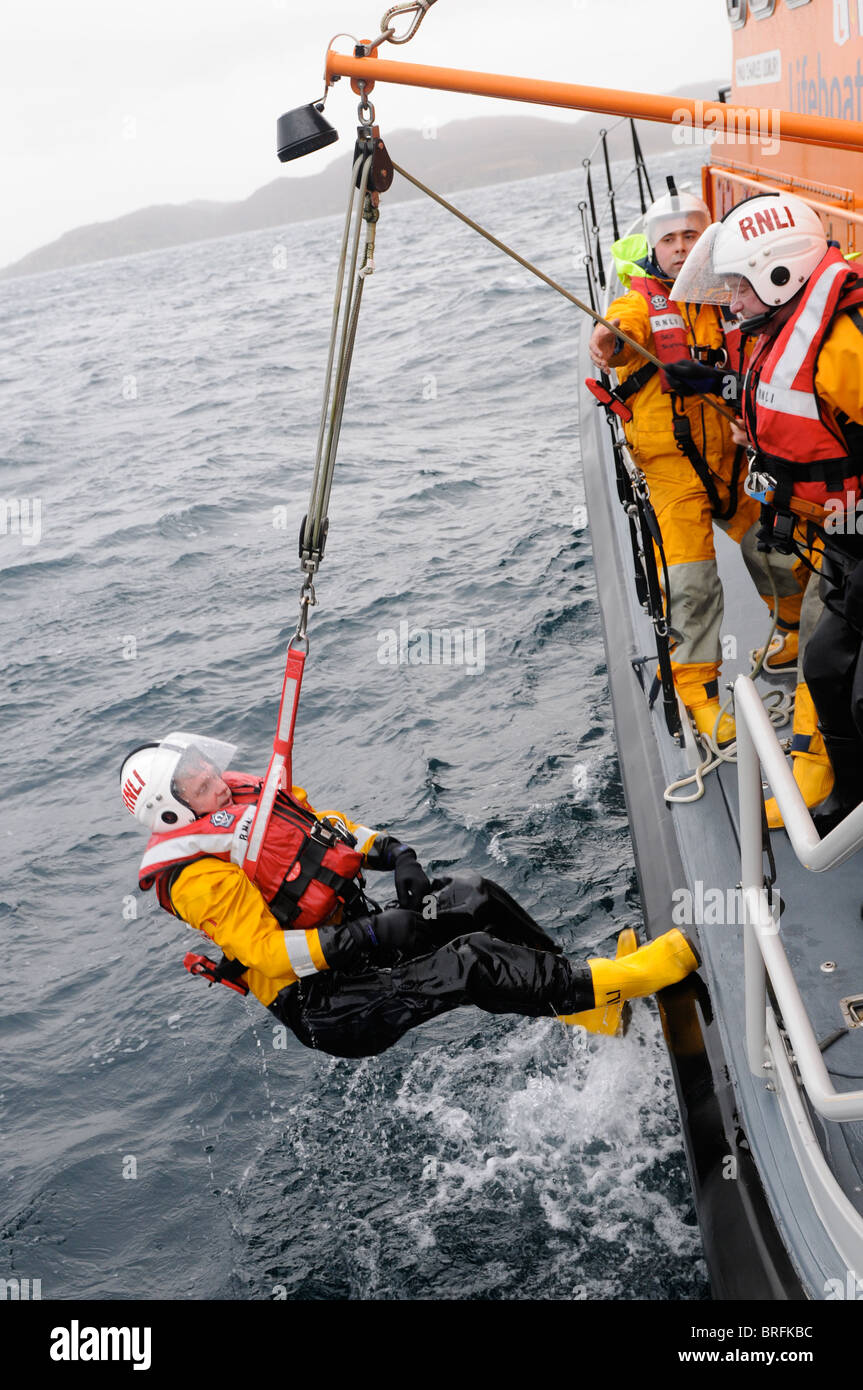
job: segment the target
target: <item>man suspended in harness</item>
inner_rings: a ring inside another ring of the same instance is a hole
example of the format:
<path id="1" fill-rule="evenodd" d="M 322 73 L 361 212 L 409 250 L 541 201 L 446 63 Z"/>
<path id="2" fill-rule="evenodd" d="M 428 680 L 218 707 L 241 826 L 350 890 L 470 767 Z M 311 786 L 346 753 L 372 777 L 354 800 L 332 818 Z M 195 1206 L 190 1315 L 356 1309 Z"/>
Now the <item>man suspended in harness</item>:
<path id="1" fill-rule="evenodd" d="M 604 325 L 598 324 L 589 340 L 592 362 L 603 370 L 615 369 L 620 383 L 614 395 L 631 417 L 623 423 L 629 447 L 645 475 L 662 536 L 669 577 L 670 624 L 677 637 L 671 660 L 675 686 L 701 734 L 711 735 L 719 712 L 720 633 L 723 615 L 723 594 L 716 564 L 713 535 L 714 523 L 740 544 L 743 557 L 761 598 L 773 609 L 771 569 L 779 601 L 777 650 L 768 654 L 767 664 L 775 669 L 796 661 L 796 638 L 806 570 L 787 557 L 765 557 L 757 548 L 759 508 L 744 492 L 743 453 L 732 437 L 730 424 L 689 388 L 707 391 L 722 402 L 723 381 L 734 383 L 743 357 L 740 339 L 716 307 L 673 300 L 670 287 L 711 219 L 705 202 L 689 193 L 678 193 L 669 179 L 669 193 L 652 204 L 644 218 L 648 253 L 622 271 L 631 289 L 612 303 L 605 316 L 665 363 L 662 370 L 644 360 Z M 716 736 L 721 747 L 735 737 L 734 719 L 723 714 Z M 618 261 L 628 249 L 626 239 L 616 244 Z"/>
<path id="2" fill-rule="evenodd" d="M 305 1045 L 336 1056 L 359 1057 L 380 1054 L 413 1027 L 461 1005 L 472 1004 L 488 1012 L 560 1018 L 605 1032 L 614 1032 L 624 1003 L 680 981 L 699 965 L 688 937 L 674 929 L 616 961 L 595 958 L 579 966 L 562 956 L 559 947 L 501 887 L 472 873 L 430 882 L 411 848 L 392 835 L 357 823 L 338 812 L 315 812 L 301 786 L 279 791 L 251 880 L 244 867 L 250 827 L 262 786 L 260 778 L 226 771 L 236 750 L 230 745 L 183 732 L 135 749 L 123 762 L 120 785 L 125 806 L 151 833 L 138 875 L 141 889 L 155 888 L 161 906 L 207 937 L 224 953 L 217 964 L 204 955 L 186 956 L 189 970 L 253 995 Z M 365 899 L 362 870 L 392 870 L 399 905 L 379 910 Z"/>
<path id="3" fill-rule="evenodd" d="M 792 751 L 795 779 L 821 833 L 826 834 L 863 799 L 863 540 L 859 523 L 863 484 L 863 280 L 827 237 L 818 213 L 795 195 L 775 193 L 744 200 L 707 231 L 680 278 L 691 298 L 727 304 L 757 334 L 744 385 L 740 437 L 751 447 L 753 476 L 762 485 L 764 543 L 802 554 L 821 574 L 820 585 L 809 584 L 801 624 L 801 658 L 805 680 L 796 690 Z M 774 798 L 766 808 L 771 828 L 783 824 Z"/>

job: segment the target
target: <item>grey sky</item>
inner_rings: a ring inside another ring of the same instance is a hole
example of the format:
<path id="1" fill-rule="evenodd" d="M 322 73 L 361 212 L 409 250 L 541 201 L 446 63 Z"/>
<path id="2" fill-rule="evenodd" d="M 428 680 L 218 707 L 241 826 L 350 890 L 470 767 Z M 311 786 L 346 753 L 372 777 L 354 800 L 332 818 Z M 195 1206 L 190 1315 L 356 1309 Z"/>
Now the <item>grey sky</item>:
<path id="1" fill-rule="evenodd" d="M 275 120 L 280 111 L 321 96 L 324 52 L 331 37 L 343 28 L 363 38 L 376 36 L 385 4 L 378 0 L 106 0 L 4 0 L 0 22 L 0 109 L 3 133 L 2 180 L 6 213 L 0 229 L 0 266 L 83 223 L 105 220 L 154 203 L 241 199 L 274 177 L 313 173 L 335 157 L 334 147 L 284 170 L 275 158 Z M 438 0 L 411 44 L 386 48 L 389 58 L 660 92 L 682 83 L 730 73 L 731 42 L 724 0 L 548 0 L 532 4 L 503 0 Z M 378 85 L 373 98 L 384 135 L 395 128 L 516 110 L 512 103 Z M 357 101 L 344 80 L 330 93 L 327 114 L 345 139 L 352 139 Z M 520 111 L 566 119 L 566 113 L 521 106 Z"/>

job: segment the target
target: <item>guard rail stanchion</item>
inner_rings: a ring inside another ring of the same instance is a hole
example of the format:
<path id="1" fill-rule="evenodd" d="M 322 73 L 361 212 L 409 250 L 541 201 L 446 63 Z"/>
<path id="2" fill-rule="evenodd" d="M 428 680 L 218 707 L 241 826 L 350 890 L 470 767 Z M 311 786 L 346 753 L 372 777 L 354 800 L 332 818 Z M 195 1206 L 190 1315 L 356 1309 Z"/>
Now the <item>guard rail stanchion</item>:
<path id="1" fill-rule="evenodd" d="M 741 879 L 744 897 L 746 1044 L 750 1071 L 761 1075 L 765 1058 L 765 1034 L 767 1010 L 765 975 L 769 977 L 780 1021 L 785 1029 L 804 1089 L 815 1111 L 834 1122 L 863 1120 L 863 1089 L 836 1092 L 769 906 L 763 885 L 760 766 L 764 765 L 798 859 L 809 869 L 820 872 L 844 861 L 863 846 L 863 806 L 854 811 L 822 841 L 819 837 L 752 681 L 741 675 L 735 683 L 735 712 L 738 740 L 738 781 L 741 851 Z"/>
<path id="2" fill-rule="evenodd" d="M 741 884 L 744 909 L 744 980 L 747 1054 L 750 1072 L 762 1077 L 767 1054 L 766 1027 L 766 971 L 758 936 L 759 901 L 763 880 L 763 869 L 760 762 L 747 721 L 744 717 L 737 719 L 737 757 L 741 852 Z"/>

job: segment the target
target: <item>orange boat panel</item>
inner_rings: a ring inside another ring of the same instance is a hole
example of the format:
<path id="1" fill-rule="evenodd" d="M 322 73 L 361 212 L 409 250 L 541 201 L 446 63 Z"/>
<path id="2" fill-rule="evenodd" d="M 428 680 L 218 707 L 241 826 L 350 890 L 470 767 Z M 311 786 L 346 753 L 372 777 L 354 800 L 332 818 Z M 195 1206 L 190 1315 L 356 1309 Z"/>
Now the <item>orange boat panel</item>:
<path id="1" fill-rule="evenodd" d="M 858 0 L 810 0 L 792 5 L 783 0 L 749 0 L 744 4 L 732 2 L 729 10 L 745 13 L 745 23 L 733 29 L 734 57 L 731 104 L 758 110 L 758 137 L 744 144 L 736 140 L 715 142 L 712 152 L 714 162 L 728 165 L 739 174 L 796 191 L 814 202 L 839 203 L 850 209 L 863 210 L 863 155 L 837 148 L 811 147 L 784 139 L 782 115 L 787 111 L 795 117 L 842 120 L 848 128 L 863 128 L 863 37 Z M 754 189 L 725 180 L 719 185 L 713 177 L 707 182 L 719 213 Z M 838 217 L 832 232 L 841 240 L 852 239 L 857 222 Z"/>

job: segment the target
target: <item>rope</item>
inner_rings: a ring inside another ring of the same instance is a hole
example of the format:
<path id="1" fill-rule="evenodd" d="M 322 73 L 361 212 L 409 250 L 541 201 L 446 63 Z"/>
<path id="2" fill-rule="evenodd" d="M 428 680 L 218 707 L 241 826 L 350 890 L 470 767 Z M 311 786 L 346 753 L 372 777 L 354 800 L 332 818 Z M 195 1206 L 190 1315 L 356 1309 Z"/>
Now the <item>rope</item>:
<path id="1" fill-rule="evenodd" d="M 604 325 L 646 359 L 662 369 L 664 364 L 647 349 L 578 298 L 568 290 L 495 236 L 393 161 L 392 166 L 395 171 L 479 234 L 597 322 Z M 722 406 L 708 394 L 696 391 L 699 396 L 719 414 L 731 422 L 735 419 L 734 414 Z"/>
<path id="2" fill-rule="evenodd" d="M 670 783 L 664 793 L 664 800 L 670 804 L 694 802 L 704 795 L 703 778 L 724 763 L 736 763 L 736 741 L 723 750 L 718 747 L 716 737 L 723 715 L 733 713 L 733 696 L 730 692 L 721 705 L 710 736 L 700 735 L 708 756 L 690 775 Z M 785 692 L 778 690 L 769 690 L 761 696 L 771 722 L 776 727 L 783 727 L 788 721 L 792 705 L 791 697 Z M 771 642 L 777 626 L 779 601 L 773 571 L 768 567 L 773 600 L 771 625 L 758 659 L 748 674 L 754 681 L 761 672 Z M 690 796 L 672 796 L 675 790 L 689 785 L 695 781 L 696 791 Z"/>
<path id="3" fill-rule="evenodd" d="M 297 628 L 288 645 L 276 733 L 272 753 L 247 839 L 244 869 L 253 880 L 279 787 L 292 784 L 292 753 L 295 724 L 305 661 L 309 650 L 307 631 L 309 608 L 316 602 L 313 579 L 323 555 L 327 529 L 327 514 L 364 281 L 373 269 L 374 232 L 378 214 L 368 190 L 373 155 L 361 153 L 354 161 L 338 269 L 320 424 L 309 504 L 300 539 L 300 558 L 305 577 L 300 594 Z M 363 219 L 368 225 L 362 266 L 357 273 Z M 341 314 L 346 283 L 354 283 L 353 293 Z M 356 205 L 349 271 L 346 276 L 351 223 Z M 359 197 L 355 198 L 359 172 Z"/>
<path id="4" fill-rule="evenodd" d="M 593 319 L 607 327 L 649 361 L 662 368 L 661 361 L 640 344 L 614 325 L 568 290 L 417 178 L 392 161 L 393 169 L 433 200 Z M 665 792 L 665 800 L 671 803 L 697 801 L 704 793 L 703 777 L 724 762 L 736 762 L 734 747 L 727 753 L 715 746 L 714 740 L 705 740 L 708 751 L 707 757 L 692 774 L 669 784 Z M 775 709 L 769 711 L 771 722 L 779 726 L 787 723 L 790 701 L 782 692 L 771 691 L 761 698 L 766 706 L 773 697 L 778 696 Z M 773 591 L 773 619 L 768 638 L 753 674 L 759 674 L 768 647 L 775 631 L 778 601 L 773 574 L 768 571 Z M 705 393 L 695 392 L 719 414 L 732 422 L 736 417 Z M 675 790 L 694 782 L 698 790 L 691 796 L 672 796 Z M 714 737 L 722 717 L 733 701 L 730 695 L 721 707 L 713 731 Z"/>
<path id="5" fill-rule="evenodd" d="M 381 21 L 381 35 L 367 49 L 370 54 L 384 41 L 397 45 L 409 42 L 414 36 L 427 13 L 436 0 L 409 0 L 408 3 L 395 4 L 387 10 Z M 414 17 L 405 33 L 401 36 L 396 36 L 396 31 L 390 21 L 397 16 L 414 13 Z"/>
<path id="6" fill-rule="evenodd" d="M 720 764 L 718 751 L 705 745 L 706 756 L 692 774 L 670 783 L 664 792 L 664 800 L 669 804 L 684 804 L 693 802 L 701 798 L 704 794 L 704 776 L 717 768 Z M 690 795 L 672 795 L 677 790 L 693 783 L 697 785 L 694 793 Z"/>
<path id="7" fill-rule="evenodd" d="M 603 135 L 608 136 L 622 124 L 631 118 L 625 116 L 621 116 L 611 125 L 600 132 L 588 153 L 582 160 L 582 164 L 589 163 L 601 144 Z"/>
<path id="8" fill-rule="evenodd" d="M 731 744 L 727 749 L 718 749 L 712 740 L 701 734 L 702 745 L 705 749 L 707 756 L 691 774 L 670 783 L 663 794 L 667 804 L 682 804 L 697 801 L 704 793 L 703 778 L 724 763 L 736 763 L 736 743 Z M 787 724 L 791 709 L 791 696 L 779 690 L 771 690 L 762 695 L 762 701 L 767 709 L 770 721 L 776 728 Z M 697 790 L 690 796 L 676 796 L 671 794 L 676 790 L 694 783 Z M 730 696 L 721 707 L 719 716 L 714 727 L 714 733 L 723 714 L 731 707 L 732 701 Z M 774 707 L 770 707 L 771 699 Z"/>
<path id="9" fill-rule="evenodd" d="M 309 553 L 312 572 L 317 568 L 325 536 L 324 532 L 364 281 L 373 267 L 374 221 L 370 222 L 361 271 L 357 272 L 364 207 L 372 161 L 370 156 L 360 157 L 354 163 L 338 268 L 332 318 L 332 325 L 315 462 L 308 509 L 302 536 L 302 550 Z M 355 279 L 353 295 L 342 319 L 342 306 L 346 282 Z M 354 207 L 354 231 L 349 272 L 346 277 L 347 250 Z M 356 179 L 362 165 L 358 200 L 356 197 Z"/>

